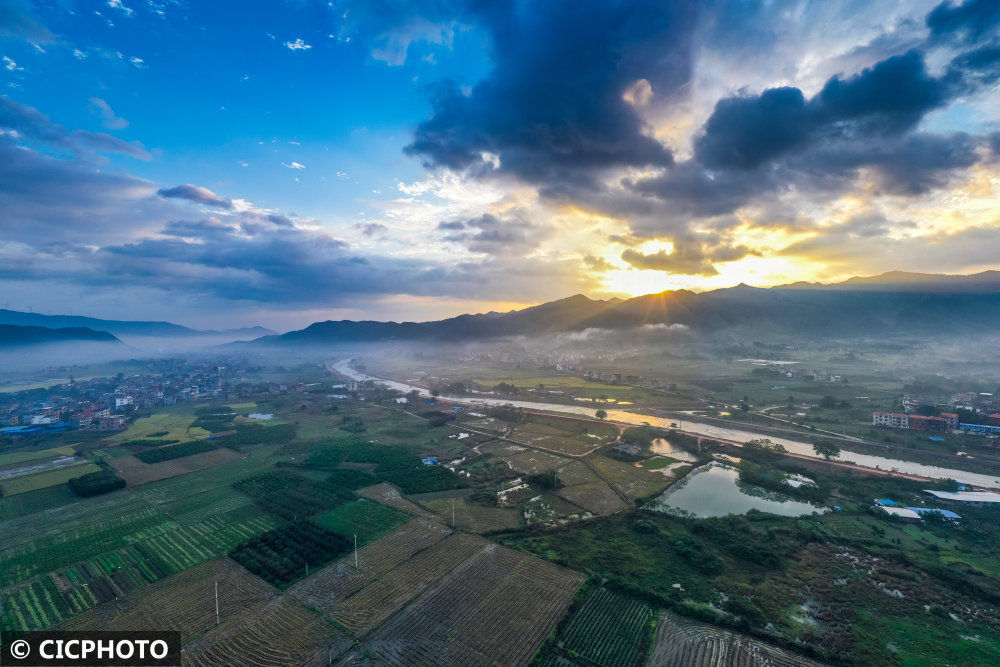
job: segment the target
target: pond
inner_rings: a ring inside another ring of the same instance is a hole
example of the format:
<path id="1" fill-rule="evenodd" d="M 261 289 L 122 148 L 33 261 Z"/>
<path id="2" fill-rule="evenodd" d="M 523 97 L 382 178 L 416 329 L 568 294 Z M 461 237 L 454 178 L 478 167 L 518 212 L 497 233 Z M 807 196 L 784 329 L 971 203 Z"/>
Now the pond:
<path id="1" fill-rule="evenodd" d="M 712 463 L 695 471 L 671 487 L 650 504 L 650 508 L 669 513 L 674 512 L 701 518 L 724 516 L 731 514 L 742 514 L 752 509 L 785 516 L 798 516 L 824 510 L 807 502 L 796 500 L 786 494 L 739 482 L 737 470 L 717 463 Z"/>
<path id="2" fill-rule="evenodd" d="M 681 461 L 694 463 L 697 459 L 694 455 L 679 447 L 674 445 L 664 438 L 656 438 L 651 441 L 650 446 L 651 452 L 658 455 L 665 456 Z"/>

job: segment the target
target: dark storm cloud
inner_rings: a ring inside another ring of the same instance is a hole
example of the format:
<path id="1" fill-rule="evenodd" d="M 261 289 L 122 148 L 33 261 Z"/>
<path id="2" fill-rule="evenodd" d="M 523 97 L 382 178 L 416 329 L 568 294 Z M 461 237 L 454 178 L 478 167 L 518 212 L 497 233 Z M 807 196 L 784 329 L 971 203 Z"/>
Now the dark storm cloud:
<path id="1" fill-rule="evenodd" d="M 994 35 L 994 30 L 1000 23 L 1000 4 L 995 0 L 968 0 L 963 3 L 943 2 L 928 14 L 926 22 L 933 39 L 944 39 L 962 42 L 975 42 L 986 36 Z"/>
<path id="2" fill-rule="evenodd" d="M 209 189 L 191 184 L 183 184 L 172 188 L 161 189 L 157 191 L 158 195 L 165 198 L 173 198 L 184 199 L 212 207 L 229 210 L 233 208 L 232 200 L 220 197 Z"/>
<path id="3" fill-rule="evenodd" d="M 444 82 L 432 89 L 433 116 L 418 126 L 407 152 L 422 157 L 427 164 L 460 169 L 481 161 L 483 151 L 499 156 L 502 169 L 549 188 L 561 182 L 590 184 L 595 173 L 608 168 L 649 165 L 663 166 L 672 163 L 671 151 L 649 136 L 639 114 L 622 98 L 627 88 L 640 78 L 646 78 L 656 95 L 668 95 L 690 80 L 690 35 L 696 13 L 693 3 L 665 3 L 651 0 L 634 3 L 555 0 L 528 7 L 498 3 L 473 14 L 491 37 L 495 69 L 468 92 L 454 82 Z"/>
<path id="4" fill-rule="evenodd" d="M 148 160 L 152 157 L 139 142 L 127 142 L 105 133 L 97 133 L 81 130 L 71 131 L 53 122 L 38 110 L 0 95 L 0 128 L 15 132 L 17 137 L 49 146 L 57 149 L 76 153 L 105 152 L 120 153 L 144 160 Z"/>
<path id="5" fill-rule="evenodd" d="M 653 178 L 622 180 L 626 189 L 668 202 L 673 212 L 699 218 L 728 214 L 751 202 L 765 202 L 792 188 L 822 198 L 850 190 L 860 169 L 869 169 L 884 192 L 913 196 L 947 184 L 953 175 L 977 162 L 976 148 L 987 139 L 962 133 L 936 135 L 913 130 L 927 113 L 981 87 L 993 63 L 992 54 L 976 51 L 957 56 L 939 78 L 929 74 L 922 55 L 916 50 L 888 58 L 850 77 L 833 76 L 813 98 L 807 99 L 798 88 L 784 87 L 720 100 L 695 141 L 693 159 L 674 166 Z M 638 232 L 656 234 L 656 220 L 637 225 Z"/>
<path id="6" fill-rule="evenodd" d="M 695 144 L 695 158 L 706 167 L 720 169 L 752 169 L 816 140 L 826 142 L 853 136 L 876 136 L 903 132 L 912 127 L 929 111 L 944 104 L 956 84 L 948 77 L 936 79 L 928 75 L 922 56 L 914 51 L 892 57 L 847 79 L 837 76 L 830 79 L 819 94 L 807 102 L 801 90 L 791 87 L 769 89 L 758 95 L 720 99 Z"/>

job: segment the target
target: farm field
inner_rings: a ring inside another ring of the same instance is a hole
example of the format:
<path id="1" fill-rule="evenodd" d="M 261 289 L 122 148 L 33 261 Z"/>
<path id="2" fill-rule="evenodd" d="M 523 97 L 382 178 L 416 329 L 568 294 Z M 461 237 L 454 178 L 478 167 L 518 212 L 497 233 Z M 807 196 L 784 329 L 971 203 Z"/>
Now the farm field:
<path id="1" fill-rule="evenodd" d="M 133 525 L 123 526 L 111 535 L 97 534 L 84 539 L 52 545 L 43 550 L 36 549 L 4 561 L 5 580 L 18 579 L 24 582 L 0 591 L 0 598 L 4 611 L 0 624 L 6 629 L 38 630 L 46 628 L 87 609 L 120 597 L 227 552 L 238 544 L 273 527 L 275 521 L 269 517 L 239 511 L 184 526 L 172 522 L 150 523 L 147 528 L 135 531 Z M 32 579 L 31 574 L 56 566 L 52 571 Z M 107 550 L 109 544 L 128 544 Z M 150 522 L 155 522 L 158 516 L 150 516 Z"/>
<path id="2" fill-rule="evenodd" d="M 31 461 L 62 456 L 74 456 L 76 452 L 73 446 L 67 445 L 52 448 L 29 451 L 17 451 L 0 454 L 0 469 L 27 461 Z"/>
<path id="3" fill-rule="evenodd" d="M 176 405 L 148 417 L 139 418 L 133 423 L 126 430 L 106 438 L 104 442 L 110 445 L 119 444 L 130 441 L 150 438 L 153 433 L 167 432 L 156 439 L 184 441 L 201 439 L 211 434 L 206 430 L 199 427 L 190 427 L 197 417 L 193 405 Z"/>
<path id="4" fill-rule="evenodd" d="M 189 473 L 193 471 L 216 466 L 242 459 L 245 455 L 230 449 L 221 448 L 156 463 L 146 463 L 131 455 L 115 457 L 108 460 L 108 464 L 132 487 L 139 486 L 153 482 Z"/>
<path id="5" fill-rule="evenodd" d="M 323 621 L 317 613 L 286 597 L 281 597 L 251 614 L 225 622 L 207 632 L 184 649 L 184 665 L 211 667 L 219 665 L 246 665 L 284 667 L 291 665 L 313 665 L 326 664 L 332 656 L 340 655 L 354 642 L 330 624 Z"/>
<path id="6" fill-rule="evenodd" d="M 505 442 L 497 441 L 497 442 L 481 446 L 479 450 L 493 455 L 510 463 L 515 470 L 522 473 L 532 474 L 542 472 L 547 472 L 567 464 L 571 460 L 561 456 L 528 448 L 523 446 Z"/>
<path id="7" fill-rule="evenodd" d="M 612 484 L 627 497 L 631 500 L 652 496 L 662 491 L 670 484 L 672 480 L 659 472 L 638 467 L 627 461 L 622 461 L 601 455 L 595 455 L 588 458 L 589 462 Z"/>
<path id="8" fill-rule="evenodd" d="M 647 604 L 602 587 L 591 592 L 560 633 L 553 651 L 545 664 L 565 664 L 566 659 L 575 664 L 585 665 L 596 664 L 609 667 L 634 667 L 640 663 L 642 641 L 646 632 L 651 629 L 652 610 Z"/>
<path id="9" fill-rule="evenodd" d="M 371 636 L 344 661 L 349 664 L 358 664 L 370 659 L 385 664 L 427 665 L 522 664 L 528 661 L 563 613 L 583 579 L 581 575 L 521 553 L 492 544 L 486 544 L 473 556 L 427 591 Z"/>
<path id="10" fill-rule="evenodd" d="M 395 530 L 359 549 L 356 567 L 353 552 L 291 586 L 287 593 L 322 612 L 328 612 L 343 599 L 347 598 L 360 590 L 370 582 L 421 552 L 432 547 L 452 532 L 437 522 L 415 518 Z"/>
<path id="11" fill-rule="evenodd" d="M 241 617 L 258 609 L 276 597 L 275 590 L 230 559 L 223 557 L 213 559 L 155 583 L 141 590 L 89 610 L 70 619 L 58 626 L 58 630 L 138 630 L 152 628 L 180 631 L 184 642 L 216 626 L 214 587 L 218 581 L 220 617 L 224 619 Z"/>
<path id="12" fill-rule="evenodd" d="M 455 533 L 427 549 L 416 554 L 396 567 L 367 582 L 365 586 L 355 593 L 345 598 L 328 610 L 330 618 L 359 637 L 381 623 L 430 586 L 484 548 L 487 543 L 481 539 L 465 534 Z"/>
<path id="13" fill-rule="evenodd" d="M 564 487 L 557 492 L 560 497 L 596 515 L 611 514 L 628 508 L 628 504 L 619 497 L 603 480 L 595 479 L 595 481 Z"/>
<path id="14" fill-rule="evenodd" d="M 443 498 L 434 500 L 423 500 L 419 503 L 436 514 L 447 524 L 451 525 L 454 506 L 455 527 L 462 530 L 477 533 L 483 533 L 491 531 L 518 527 L 520 523 L 520 512 L 515 508 L 497 507 L 478 505 L 471 502 L 466 498 L 454 498 L 454 505 L 452 500 Z"/>
<path id="15" fill-rule="evenodd" d="M 532 416 L 524 422 L 515 426 L 508 435 L 511 439 L 569 454 L 583 454 L 612 439 L 618 435 L 618 429 L 611 425 L 606 425 L 595 422 L 588 422 Z"/>
<path id="16" fill-rule="evenodd" d="M 371 500 L 385 504 L 402 511 L 412 514 L 425 515 L 430 514 L 414 503 L 404 498 L 396 487 L 387 483 L 381 483 L 376 485 L 364 488 L 358 490 L 358 494 Z"/>
<path id="17" fill-rule="evenodd" d="M 0 498 L 0 522 L 9 520 L 29 514 L 58 507 L 79 500 L 77 496 L 65 485 L 57 485 L 38 490 L 26 492 L 12 496 Z"/>
<path id="18" fill-rule="evenodd" d="M 20 494 L 63 484 L 69 479 L 102 470 L 97 465 L 87 462 L 81 462 L 80 464 L 6 479 L 0 484 L 4 497 Z"/>
<path id="19" fill-rule="evenodd" d="M 408 521 L 412 516 L 400 510 L 362 498 L 323 512 L 313 517 L 314 522 L 333 532 L 348 536 L 357 535 L 358 545 L 363 546 Z"/>
<path id="20" fill-rule="evenodd" d="M 735 667 L 818 667 L 821 663 L 810 660 L 802 656 L 768 644 L 749 636 L 686 618 L 664 610 L 659 615 L 654 639 L 645 664 L 650 667 L 714 667 L 718 665 L 731 665 Z"/>

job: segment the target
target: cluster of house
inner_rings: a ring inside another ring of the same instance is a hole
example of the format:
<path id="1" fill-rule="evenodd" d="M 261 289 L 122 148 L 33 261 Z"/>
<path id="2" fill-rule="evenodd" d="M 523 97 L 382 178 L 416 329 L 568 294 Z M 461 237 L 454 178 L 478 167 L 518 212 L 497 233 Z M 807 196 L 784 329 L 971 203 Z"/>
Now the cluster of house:
<path id="1" fill-rule="evenodd" d="M 904 412 L 894 412 L 874 411 L 871 424 L 882 427 L 942 433 L 953 431 L 961 431 L 988 436 L 995 438 L 1000 437 L 1000 403 L 992 393 L 969 392 L 956 395 L 951 402 L 952 408 L 977 413 L 983 416 L 984 423 L 961 422 L 958 413 L 944 412 L 937 416 L 918 415 L 911 412 L 927 402 L 906 398 L 902 402 Z"/>
<path id="2" fill-rule="evenodd" d="M 653 389 L 662 390 L 668 392 L 677 392 L 677 387 L 676 383 L 665 382 L 659 379 L 650 379 L 644 383 L 644 378 L 641 376 L 619 372 L 607 372 L 591 370 L 592 371 L 584 371 L 582 375 L 585 379 L 609 384 L 638 386 L 643 384 Z"/>
<path id="3" fill-rule="evenodd" d="M 894 413 L 875 411 L 872 418 L 872 425 L 892 428 L 936 432 L 944 432 L 959 429 L 959 416 L 955 413 L 942 413 L 938 416 L 928 416 L 904 413 Z"/>
<path id="4" fill-rule="evenodd" d="M 89 431 L 115 431 L 127 428 L 130 413 L 138 409 L 172 404 L 183 401 L 214 399 L 227 400 L 281 393 L 306 391 L 306 385 L 247 381 L 245 370 L 228 368 L 216 362 L 191 362 L 184 360 L 158 360 L 148 362 L 150 372 L 124 377 L 74 380 L 50 387 L 42 400 L 37 400 L 38 390 L 0 395 L 0 435 L 22 435 L 75 429 Z"/>

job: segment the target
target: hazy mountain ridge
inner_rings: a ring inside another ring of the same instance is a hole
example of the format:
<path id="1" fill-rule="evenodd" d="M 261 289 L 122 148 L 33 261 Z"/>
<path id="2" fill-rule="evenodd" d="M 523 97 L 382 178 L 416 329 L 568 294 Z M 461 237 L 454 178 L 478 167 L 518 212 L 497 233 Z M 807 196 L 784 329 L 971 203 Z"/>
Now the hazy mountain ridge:
<path id="1" fill-rule="evenodd" d="M 54 328 L 0 324 L 0 346 L 8 347 L 38 345 L 52 343 L 95 342 L 122 345 L 121 341 L 110 333 L 83 327 Z"/>
<path id="2" fill-rule="evenodd" d="M 73 328 L 86 328 L 91 330 L 108 332 L 117 336 L 179 337 L 220 335 L 239 336 L 263 336 L 275 334 L 271 330 L 258 326 L 220 331 L 208 330 L 198 330 L 164 321 L 131 321 L 109 320 L 84 316 L 66 315 L 47 315 L 39 313 L 30 313 L 5 309 L 0 309 L 0 325 L 6 325 L 40 327 L 52 329 Z"/>
<path id="3" fill-rule="evenodd" d="M 255 345 L 317 344 L 387 340 L 474 340 L 520 335 L 533 336 L 585 330 L 591 328 L 623 330 L 651 324 L 682 325 L 701 333 L 737 330 L 770 332 L 781 335 L 806 335 L 823 337 L 881 335 L 909 335 L 932 336 L 944 333 L 970 333 L 1000 329 L 1000 272 L 989 271 L 973 276 L 949 276 L 892 272 L 878 276 L 853 279 L 832 285 L 798 284 L 760 289 L 744 285 L 701 293 L 684 290 L 669 291 L 626 299 L 594 300 L 580 294 L 521 310 L 504 313 L 469 314 L 432 322 L 327 321 L 315 323 L 304 329 L 279 336 L 268 336 L 249 343 Z"/>

